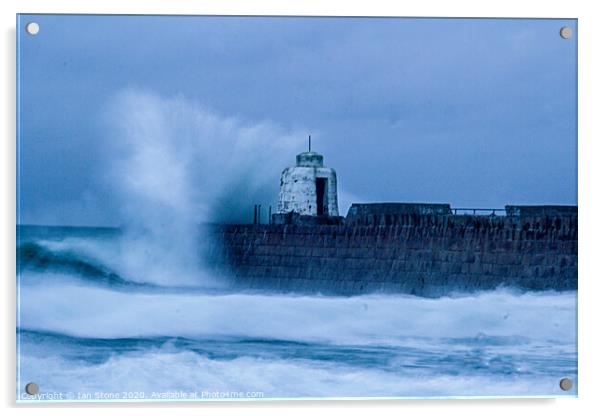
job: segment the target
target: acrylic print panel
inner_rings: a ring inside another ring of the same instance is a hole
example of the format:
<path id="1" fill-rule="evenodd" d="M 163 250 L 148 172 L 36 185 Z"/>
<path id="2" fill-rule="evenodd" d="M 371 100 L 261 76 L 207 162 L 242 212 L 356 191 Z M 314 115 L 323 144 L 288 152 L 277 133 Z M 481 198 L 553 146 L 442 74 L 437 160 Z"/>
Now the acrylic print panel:
<path id="1" fill-rule="evenodd" d="M 577 396 L 576 306 L 577 302 L 576 19 L 479 19 L 284 17 L 18 15 L 18 44 L 17 401 L 250 400 L 318 398 L 503 397 Z"/>

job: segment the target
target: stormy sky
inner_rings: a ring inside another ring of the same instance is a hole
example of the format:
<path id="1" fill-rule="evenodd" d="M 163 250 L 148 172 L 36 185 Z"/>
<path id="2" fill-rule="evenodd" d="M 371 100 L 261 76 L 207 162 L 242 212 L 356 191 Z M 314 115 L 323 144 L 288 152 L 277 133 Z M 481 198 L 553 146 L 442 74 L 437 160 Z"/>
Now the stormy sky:
<path id="1" fill-rule="evenodd" d="M 20 224 L 119 225 L 124 221 L 123 207 L 134 187 L 121 187 L 120 174 L 125 182 L 170 171 L 170 165 L 185 159 L 171 182 L 145 182 L 145 191 L 159 193 L 184 176 L 186 187 L 178 187 L 178 194 L 193 211 L 198 205 L 194 198 L 212 198 L 217 202 L 206 210 L 251 212 L 254 203 L 275 204 L 280 173 L 307 144 L 307 134 L 312 133 L 313 148 L 324 155 L 326 165 L 337 169 L 344 215 L 349 202 L 444 202 L 456 207 L 501 208 L 507 204 L 577 204 L 576 80 L 576 20 L 355 18 L 95 16 L 21 15 L 18 31 L 19 130 L 18 199 Z M 127 171 L 128 160 L 140 161 L 138 153 L 131 159 L 120 159 L 119 170 L 111 163 L 123 152 L 141 152 L 146 130 L 136 127 L 136 147 L 119 147 L 131 131 L 130 118 L 146 125 L 153 136 L 153 114 L 162 119 L 160 135 L 147 143 L 171 153 L 155 167 L 154 159 L 133 175 Z M 27 35 L 22 27 L 33 19 L 41 25 L 38 36 Z M 558 34 L 563 25 L 572 26 L 574 37 L 565 41 Z M 206 179 L 208 188 L 221 190 L 219 196 L 195 191 Z M 247 144 L 233 158 L 229 156 L 228 147 L 243 141 Z M 253 181 L 254 192 L 241 193 Z M 286 136 L 287 147 L 276 142 Z M 148 113 L 136 114 L 140 106 Z M 220 133 L 209 139 L 214 128 Z"/>

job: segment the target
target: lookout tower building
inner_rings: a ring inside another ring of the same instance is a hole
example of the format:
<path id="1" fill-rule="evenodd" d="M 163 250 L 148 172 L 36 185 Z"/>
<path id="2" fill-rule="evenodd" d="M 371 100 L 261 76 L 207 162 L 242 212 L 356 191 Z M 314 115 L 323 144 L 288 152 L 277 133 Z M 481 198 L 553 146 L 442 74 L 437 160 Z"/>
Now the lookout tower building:
<path id="1" fill-rule="evenodd" d="M 283 214 L 293 212 L 301 215 L 322 216 L 338 216 L 337 187 L 335 170 L 324 166 L 323 161 L 323 156 L 311 150 L 311 136 L 309 150 L 296 156 L 296 166 L 287 168 L 282 172 L 278 204 L 278 213 Z"/>

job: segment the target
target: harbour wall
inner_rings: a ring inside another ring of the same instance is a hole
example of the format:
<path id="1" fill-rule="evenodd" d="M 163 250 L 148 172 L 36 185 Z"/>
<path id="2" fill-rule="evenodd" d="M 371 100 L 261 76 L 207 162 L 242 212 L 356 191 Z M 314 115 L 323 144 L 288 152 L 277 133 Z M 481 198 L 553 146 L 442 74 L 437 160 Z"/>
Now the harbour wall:
<path id="1" fill-rule="evenodd" d="M 378 216 L 369 208 L 352 210 L 343 224 L 310 225 L 288 224 L 263 224 L 214 225 L 211 231 L 213 236 L 205 251 L 206 262 L 223 274 L 239 287 L 301 293 L 321 293 L 327 295 L 353 295 L 377 292 L 410 294 L 435 297 L 457 292 L 467 292 L 507 287 L 523 290 L 577 290 L 578 221 L 576 208 L 550 207 L 506 207 L 506 216 L 484 215 L 454 215 L 439 209 L 416 209 L 391 212 L 380 207 Z"/>

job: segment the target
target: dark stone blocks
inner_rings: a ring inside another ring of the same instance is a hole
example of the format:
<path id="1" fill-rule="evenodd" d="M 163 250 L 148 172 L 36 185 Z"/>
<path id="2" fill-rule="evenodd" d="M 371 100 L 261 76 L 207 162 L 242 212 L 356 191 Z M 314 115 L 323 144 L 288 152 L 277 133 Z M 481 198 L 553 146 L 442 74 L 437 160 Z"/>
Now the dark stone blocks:
<path id="1" fill-rule="evenodd" d="M 431 214 L 410 213 L 389 225 L 303 225 L 283 224 L 261 225 L 214 225 L 210 232 L 215 237 L 204 246 L 205 256 L 213 267 L 234 279 L 236 284 L 246 287 L 285 291 L 348 295 L 376 292 L 407 293 L 425 296 L 441 296 L 452 292 L 484 290 L 505 286 L 528 290 L 573 290 L 577 288 L 577 218 L 564 211 L 557 218 L 547 215 L 540 217 L 502 217 L 459 215 L 436 216 Z"/>

